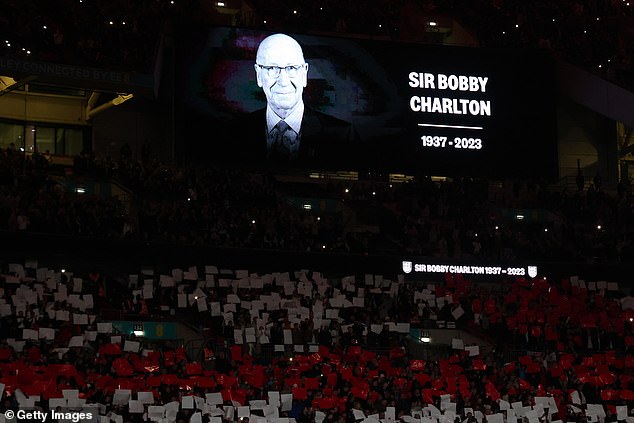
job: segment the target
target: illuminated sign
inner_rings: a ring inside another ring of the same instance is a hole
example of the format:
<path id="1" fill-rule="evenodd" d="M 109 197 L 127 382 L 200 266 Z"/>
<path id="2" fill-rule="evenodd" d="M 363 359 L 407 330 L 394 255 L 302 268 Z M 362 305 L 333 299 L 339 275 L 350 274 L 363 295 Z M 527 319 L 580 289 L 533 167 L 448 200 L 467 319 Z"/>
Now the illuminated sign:
<path id="1" fill-rule="evenodd" d="M 510 51 L 412 44 L 371 40 L 359 40 L 291 34 L 272 34 L 254 30 L 231 28 L 214 28 L 180 34 L 179 74 L 181 114 L 179 120 L 182 153 L 193 160 L 205 157 L 224 163 L 253 164 L 314 170 L 361 169 L 443 175 L 549 177 L 557 174 L 555 94 L 555 73 L 552 59 L 543 51 Z M 276 126 L 281 120 L 288 124 L 281 129 Z"/>
<path id="2" fill-rule="evenodd" d="M 520 276 L 528 276 L 534 279 L 538 274 L 538 267 L 533 265 L 524 266 L 510 265 L 491 265 L 469 264 L 453 264 L 431 263 L 416 263 L 406 260 L 402 260 L 402 271 L 406 274 L 418 273 L 427 274 L 451 274 L 474 275 L 497 275 Z"/>

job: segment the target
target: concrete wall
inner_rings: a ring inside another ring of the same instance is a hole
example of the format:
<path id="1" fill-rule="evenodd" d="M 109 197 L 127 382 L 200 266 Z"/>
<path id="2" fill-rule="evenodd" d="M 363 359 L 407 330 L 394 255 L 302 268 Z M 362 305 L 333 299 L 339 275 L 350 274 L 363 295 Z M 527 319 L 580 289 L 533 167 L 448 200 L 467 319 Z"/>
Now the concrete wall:
<path id="1" fill-rule="evenodd" d="M 30 122 L 40 122 L 79 125 L 85 124 L 85 113 L 86 99 L 83 97 L 63 96 L 20 92 L 22 91 L 16 91 L 0 96 L 0 117 L 8 119 Z"/>
<path id="2" fill-rule="evenodd" d="M 95 153 L 101 155 L 110 155 L 115 158 L 119 158 L 119 151 L 126 142 L 131 146 L 134 158 L 141 158 L 142 144 L 150 143 L 152 156 L 168 161 L 172 160 L 172 134 L 173 128 L 170 104 L 141 97 L 135 97 L 121 105 L 113 107 L 97 114 L 91 120 L 86 120 L 87 97 L 81 97 L 27 93 L 19 90 L 0 96 L 0 118 L 35 124 L 43 123 L 92 126 L 93 130 L 92 148 Z M 115 94 L 103 94 L 102 99 L 107 100 L 114 98 Z"/>
<path id="3" fill-rule="evenodd" d="M 560 178 L 565 178 L 574 184 L 574 180 L 577 174 L 577 160 L 579 160 L 586 182 L 590 182 L 596 173 L 600 173 L 604 186 L 615 186 L 617 182 L 617 153 L 616 122 L 567 98 L 563 97 L 559 100 L 558 111 L 558 142 L 559 170 Z"/>
<path id="4" fill-rule="evenodd" d="M 133 158 L 140 159 L 144 142 L 151 146 L 151 155 L 165 160 L 171 160 L 171 154 L 172 121 L 169 111 L 159 103 L 151 100 L 136 97 L 119 106 L 113 107 L 93 117 L 90 121 L 93 127 L 93 151 L 102 155 L 111 155 L 114 159 L 119 159 L 121 147 L 126 143 L 130 144 Z"/>

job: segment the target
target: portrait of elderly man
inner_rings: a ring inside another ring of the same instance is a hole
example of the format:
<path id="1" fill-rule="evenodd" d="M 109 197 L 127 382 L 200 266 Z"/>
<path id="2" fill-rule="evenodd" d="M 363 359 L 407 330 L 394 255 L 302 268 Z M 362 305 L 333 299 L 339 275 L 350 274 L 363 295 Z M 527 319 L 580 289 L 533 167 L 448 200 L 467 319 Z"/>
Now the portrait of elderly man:
<path id="1" fill-rule="evenodd" d="M 262 40 L 258 47 L 254 66 L 257 85 L 263 90 L 267 103 L 266 108 L 258 110 L 250 114 L 243 130 L 247 131 L 254 153 L 269 160 L 290 161 L 301 159 L 309 161 L 326 157 L 327 154 L 336 154 L 337 144 L 358 140 L 357 134 L 349 123 L 310 108 L 304 102 L 303 93 L 308 83 L 309 65 L 305 60 L 302 48 L 296 40 L 286 34 L 273 34 Z"/>

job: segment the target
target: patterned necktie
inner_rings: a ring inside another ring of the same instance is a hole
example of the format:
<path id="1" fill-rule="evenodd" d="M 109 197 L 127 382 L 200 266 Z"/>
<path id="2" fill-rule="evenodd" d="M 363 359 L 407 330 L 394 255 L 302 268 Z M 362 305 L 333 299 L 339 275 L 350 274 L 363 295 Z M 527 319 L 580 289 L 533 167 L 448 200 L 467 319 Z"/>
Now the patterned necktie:
<path id="1" fill-rule="evenodd" d="M 281 120 L 271 131 L 268 138 L 268 152 L 269 156 L 272 156 L 289 159 L 295 159 L 298 157 L 299 147 L 299 138 L 298 133 L 293 130 L 285 121 Z"/>

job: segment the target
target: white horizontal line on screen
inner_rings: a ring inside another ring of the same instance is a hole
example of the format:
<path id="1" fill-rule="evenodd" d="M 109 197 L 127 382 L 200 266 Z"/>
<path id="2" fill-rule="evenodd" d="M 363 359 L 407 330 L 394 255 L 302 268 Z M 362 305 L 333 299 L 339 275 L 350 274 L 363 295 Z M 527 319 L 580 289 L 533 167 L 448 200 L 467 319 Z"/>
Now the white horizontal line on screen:
<path id="1" fill-rule="evenodd" d="M 480 126 L 470 126 L 452 125 L 432 124 L 419 123 L 418 126 L 431 127 L 447 128 L 464 129 L 470 129 L 481 130 L 484 128 Z"/>

